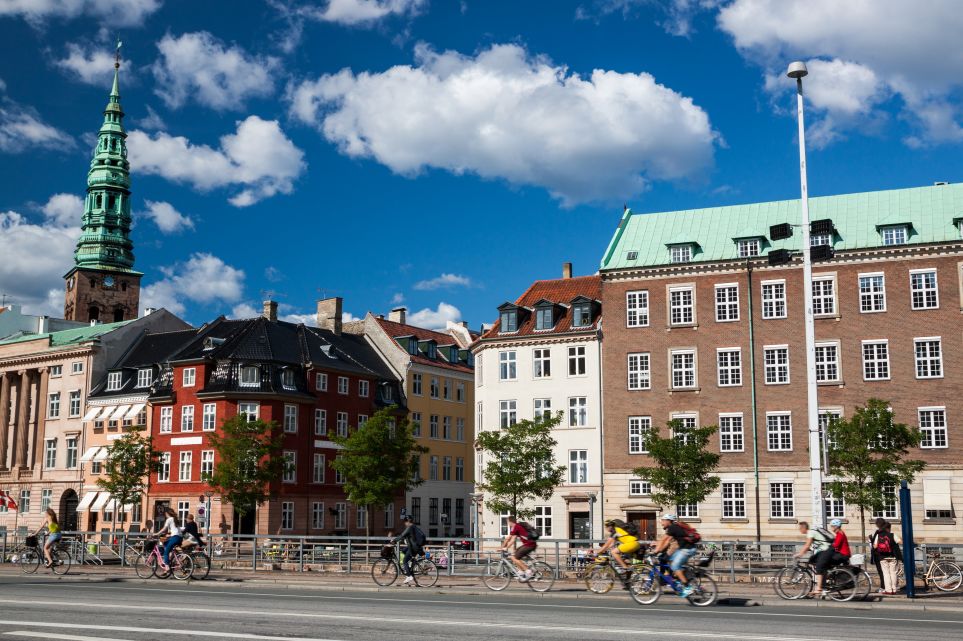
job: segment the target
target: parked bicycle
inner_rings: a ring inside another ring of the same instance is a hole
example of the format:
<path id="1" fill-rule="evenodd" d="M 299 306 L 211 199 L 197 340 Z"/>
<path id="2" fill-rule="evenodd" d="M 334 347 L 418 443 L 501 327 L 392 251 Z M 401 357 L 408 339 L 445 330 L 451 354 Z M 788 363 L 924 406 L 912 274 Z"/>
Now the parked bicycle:
<path id="1" fill-rule="evenodd" d="M 959 589 L 963 581 L 963 572 L 958 564 L 942 558 L 940 552 L 926 553 L 927 563 L 916 562 L 918 566 L 926 565 L 926 570 L 921 574 L 917 574 L 923 581 L 926 586 L 932 585 L 942 592 L 951 592 Z M 905 586 L 905 576 L 904 567 L 901 562 L 898 567 L 897 582 L 898 586 Z"/>
<path id="2" fill-rule="evenodd" d="M 165 572 L 161 567 L 162 563 L 161 545 L 154 539 L 148 539 L 144 545 L 145 552 L 137 556 L 134 562 L 135 573 L 141 578 L 167 578 L 173 575 L 175 579 L 186 580 L 192 577 L 194 570 L 194 561 L 190 554 L 177 547 L 170 554 L 170 564 Z"/>
<path id="3" fill-rule="evenodd" d="M 533 575 L 530 579 L 524 580 L 521 573 L 509 559 L 510 553 L 502 550 L 499 561 L 495 563 L 489 563 L 482 578 L 487 588 L 496 591 L 500 591 L 506 589 L 513 578 L 525 584 L 535 592 L 545 592 L 550 590 L 555 580 L 555 572 L 553 567 L 543 561 L 531 560 L 526 562 Z"/>
<path id="4" fill-rule="evenodd" d="M 667 559 L 662 557 L 658 558 L 650 555 L 646 560 L 646 564 L 637 569 L 633 569 L 628 581 L 630 595 L 638 604 L 647 605 L 655 603 L 660 597 L 665 586 L 680 595 L 684 587 L 673 574 Z M 716 551 L 713 547 L 708 554 L 692 564 L 685 566 L 684 570 L 688 585 L 693 590 L 685 597 L 693 606 L 704 607 L 714 604 L 718 597 L 718 589 L 714 580 L 710 577 L 707 569 L 713 560 Z"/>
<path id="5" fill-rule="evenodd" d="M 402 571 L 402 564 L 405 553 L 403 551 L 401 561 L 395 556 L 395 547 L 387 544 L 382 550 L 381 557 L 371 565 L 371 577 L 378 586 L 387 587 L 395 582 Z M 411 566 L 415 584 L 421 587 L 433 587 L 437 581 L 439 572 L 436 563 L 423 555 L 420 555 L 412 561 Z"/>
<path id="6" fill-rule="evenodd" d="M 777 573 L 774 584 L 775 590 L 780 597 L 789 600 L 801 599 L 810 594 L 815 583 L 815 571 L 808 560 L 797 560 L 795 564 L 782 569 Z M 823 584 L 823 595 L 835 601 L 846 602 L 851 600 L 866 588 L 860 589 L 860 584 L 869 579 L 867 574 L 864 579 L 856 572 L 865 573 L 859 569 L 848 566 L 837 566 L 827 570 Z"/>
<path id="7" fill-rule="evenodd" d="M 31 574 L 36 573 L 41 564 L 45 560 L 42 541 L 36 536 L 27 536 L 24 542 L 15 552 L 16 557 L 21 569 L 24 574 Z M 68 549 L 63 542 L 59 542 L 50 548 L 51 563 L 50 568 L 54 574 L 63 575 L 69 572 L 72 563 L 72 559 Z"/>

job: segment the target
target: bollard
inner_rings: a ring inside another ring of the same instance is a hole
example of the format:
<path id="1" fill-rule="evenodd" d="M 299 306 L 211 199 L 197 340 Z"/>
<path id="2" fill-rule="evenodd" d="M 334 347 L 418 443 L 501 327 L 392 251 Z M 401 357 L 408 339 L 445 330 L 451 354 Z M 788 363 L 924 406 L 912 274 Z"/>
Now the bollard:
<path id="1" fill-rule="evenodd" d="M 352 540 L 349 538 L 347 542 L 347 573 L 351 575 L 352 569 Z"/>

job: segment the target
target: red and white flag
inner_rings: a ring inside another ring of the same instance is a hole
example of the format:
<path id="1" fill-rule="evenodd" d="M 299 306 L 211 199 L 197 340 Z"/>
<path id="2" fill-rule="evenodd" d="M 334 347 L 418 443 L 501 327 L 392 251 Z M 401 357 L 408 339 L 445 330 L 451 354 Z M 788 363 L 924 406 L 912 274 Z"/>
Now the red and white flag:
<path id="1" fill-rule="evenodd" d="M 0 505 L 4 506 L 8 509 L 16 510 L 18 506 L 14 499 L 9 493 L 3 490 L 0 490 Z"/>

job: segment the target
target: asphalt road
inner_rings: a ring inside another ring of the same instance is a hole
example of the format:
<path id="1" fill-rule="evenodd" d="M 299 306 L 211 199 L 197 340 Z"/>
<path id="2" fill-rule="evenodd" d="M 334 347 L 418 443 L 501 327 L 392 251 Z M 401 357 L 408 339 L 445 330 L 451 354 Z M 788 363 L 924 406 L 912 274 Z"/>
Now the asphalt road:
<path id="1" fill-rule="evenodd" d="M 718 606 L 697 609 L 667 595 L 655 606 L 636 606 L 623 592 L 585 599 L 534 596 L 522 591 L 476 595 L 456 594 L 417 588 L 398 588 L 396 592 L 323 592 L 285 588 L 268 589 L 223 586 L 209 583 L 181 584 L 167 581 L 145 584 L 102 582 L 61 582 L 40 578 L 4 577 L 0 579 L 0 639 L 74 639 L 85 641 L 165 639 L 249 639 L 253 640 L 302 639 L 342 641 L 457 639 L 461 641 L 504 639 L 575 641 L 626 639 L 700 639 L 762 641 L 833 641 L 879 639 L 959 641 L 963 627 L 963 612 L 921 612 L 902 610 L 866 610 L 845 606 L 827 608 Z"/>

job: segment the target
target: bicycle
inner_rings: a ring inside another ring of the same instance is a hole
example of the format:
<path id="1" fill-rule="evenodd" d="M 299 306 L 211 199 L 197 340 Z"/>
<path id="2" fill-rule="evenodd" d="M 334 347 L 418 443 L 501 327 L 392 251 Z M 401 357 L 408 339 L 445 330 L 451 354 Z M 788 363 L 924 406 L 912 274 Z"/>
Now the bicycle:
<path id="1" fill-rule="evenodd" d="M 205 580 L 209 575 L 211 567 L 211 558 L 205 550 L 203 546 L 195 545 L 185 549 L 186 553 L 190 556 L 194 565 L 193 578 L 199 580 Z"/>
<path id="2" fill-rule="evenodd" d="M 628 587 L 628 573 L 623 576 L 618 573 L 618 569 L 610 556 L 604 554 L 586 558 L 592 563 L 577 577 L 585 582 L 587 589 L 596 594 L 605 594 L 613 588 L 617 579 Z M 633 555 L 629 560 L 633 569 L 640 569 L 644 565 L 642 560 Z"/>
<path id="3" fill-rule="evenodd" d="M 542 561 L 534 560 L 526 562 L 533 575 L 529 580 L 524 580 L 521 573 L 509 559 L 510 553 L 502 549 L 500 560 L 496 563 L 489 563 L 486 568 L 486 572 L 482 579 L 486 586 L 493 591 L 501 591 L 507 588 L 513 577 L 526 585 L 535 592 L 545 592 L 551 589 L 555 580 L 555 571 L 550 565 Z"/>
<path id="4" fill-rule="evenodd" d="M 16 552 L 17 560 L 23 574 L 31 574 L 36 573 L 41 564 L 45 559 L 42 546 L 37 536 L 27 536 L 24 542 Z M 53 573 L 59 575 L 65 575 L 70 570 L 72 559 L 68 550 L 62 542 L 58 542 L 50 548 L 51 563 L 50 568 Z"/>
<path id="5" fill-rule="evenodd" d="M 928 561 L 925 572 L 921 576 L 926 586 L 931 584 L 939 590 L 945 592 L 951 592 L 957 590 L 963 583 L 963 570 L 955 563 L 941 558 L 941 554 L 937 552 L 925 554 Z M 905 587 L 905 575 L 904 566 L 900 562 L 897 573 L 897 586 Z M 917 561 L 917 565 L 923 565 Z"/>
<path id="6" fill-rule="evenodd" d="M 658 559 L 650 555 L 646 558 L 647 564 L 638 569 L 633 569 L 628 581 L 630 595 L 638 604 L 647 605 L 655 603 L 661 597 L 663 584 L 681 596 L 684 586 L 673 576 L 670 565 L 664 557 Z M 716 550 L 712 548 L 708 555 L 702 558 L 694 565 L 686 565 L 683 569 L 692 592 L 685 597 L 690 604 L 699 607 L 705 607 L 714 604 L 718 597 L 718 589 L 715 582 L 709 575 L 707 569 L 714 557 Z"/>
<path id="7" fill-rule="evenodd" d="M 774 584 L 775 590 L 780 597 L 789 600 L 795 600 L 804 598 L 811 594 L 815 581 L 815 571 L 808 561 L 797 560 L 794 566 L 788 566 L 778 571 Z M 823 584 L 823 595 L 837 602 L 846 602 L 851 600 L 860 592 L 858 575 L 848 566 L 837 566 L 827 570 Z"/>
<path id="8" fill-rule="evenodd" d="M 380 558 L 372 564 L 371 575 L 374 582 L 381 587 L 388 587 L 395 582 L 402 571 L 401 562 L 395 555 L 395 548 L 389 545 L 384 547 Z M 418 555 L 412 562 L 411 566 L 413 579 L 418 587 L 433 587 L 437 581 L 439 572 L 436 563 L 422 555 Z M 403 551 L 402 560 L 405 553 Z"/>
<path id="9" fill-rule="evenodd" d="M 163 561 L 159 542 L 153 539 L 148 539 L 144 545 L 146 552 L 137 556 L 134 563 L 135 574 L 139 577 L 145 579 L 153 577 L 162 578 L 169 578 L 172 574 L 176 580 L 188 580 L 193 576 L 194 568 L 194 561 L 190 554 L 177 547 L 170 553 L 170 564 L 165 572 L 161 567 Z"/>

